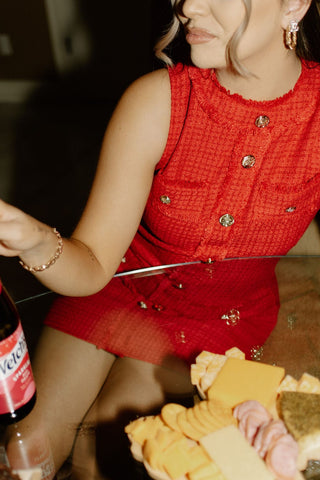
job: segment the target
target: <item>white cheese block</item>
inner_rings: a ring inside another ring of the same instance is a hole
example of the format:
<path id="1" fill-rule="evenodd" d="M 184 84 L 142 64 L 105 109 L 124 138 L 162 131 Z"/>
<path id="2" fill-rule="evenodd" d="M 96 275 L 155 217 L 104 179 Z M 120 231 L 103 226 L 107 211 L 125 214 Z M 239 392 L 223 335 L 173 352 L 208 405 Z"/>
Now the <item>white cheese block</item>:
<path id="1" fill-rule="evenodd" d="M 267 468 L 265 463 L 260 457 L 255 450 L 246 440 L 235 425 L 230 425 L 205 436 L 199 440 L 200 442 L 209 455 L 216 464 L 224 476 L 226 480 L 273 480 L 275 478 Z"/>

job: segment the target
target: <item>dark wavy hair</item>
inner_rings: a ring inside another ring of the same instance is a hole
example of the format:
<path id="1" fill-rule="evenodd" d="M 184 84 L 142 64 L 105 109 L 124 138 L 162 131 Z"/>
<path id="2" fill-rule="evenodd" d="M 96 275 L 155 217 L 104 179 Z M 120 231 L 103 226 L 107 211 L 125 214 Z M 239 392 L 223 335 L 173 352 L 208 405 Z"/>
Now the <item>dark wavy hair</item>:
<path id="1" fill-rule="evenodd" d="M 302 59 L 315 61 L 320 63 L 320 0 L 312 0 L 311 4 L 305 16 L 299 24 L 299 28 L 297 40 L 296 54 Z M 173 13 L 173 17 L 171 22 L 161 38 L 157 42 L 154 50 L 156 57 L 168 65 L 172 66 L 173 62 L 171 57 L 166 50 L 169 45 L 177 38 L 182 26 L 179 16 L 183 16 L 183 6 L 184 0 L 171 0 Z M 227 46 L 226 53 L 226 57 L 227 63 L 234 72 L 243 75 L 247 75 L 251 73 L 242 65 L 237 56 L 237 47 L 242 35 L 247 27 L 250 18 L 251 10 L 251 0 L 242 0 L 245 8 L 245 15 L 244 19 L 231 38 Z"/>
<path id="2" fill-rule="evenodd" d="M 297 43 L 296 52 L 299 57 L 303 59 L 314 61 L 320 63 L 320 2 L 317 0 L 312 0 L 311 4 L 305 16 L 299 24 L 299 29 L 297 37 Z"/>

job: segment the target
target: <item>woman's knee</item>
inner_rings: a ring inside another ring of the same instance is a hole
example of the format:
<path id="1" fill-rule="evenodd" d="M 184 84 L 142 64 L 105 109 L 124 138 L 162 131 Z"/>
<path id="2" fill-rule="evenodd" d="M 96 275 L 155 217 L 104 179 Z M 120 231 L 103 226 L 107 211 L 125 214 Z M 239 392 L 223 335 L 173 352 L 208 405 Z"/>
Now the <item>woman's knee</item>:
<path id="1" fill-rule="evenodd" d="M 33 363 L 38 394 L 37 403 L 34 414 L 41 414 L 49 435 L 56 464 L 58 468 L 69 454 L 79 426 L 87 412 L 95 401 L 115 360 L 114 356 L 102 350 L 98 350 L 95 346 L 59 331 L 46 327 L 39 343 Z"/>

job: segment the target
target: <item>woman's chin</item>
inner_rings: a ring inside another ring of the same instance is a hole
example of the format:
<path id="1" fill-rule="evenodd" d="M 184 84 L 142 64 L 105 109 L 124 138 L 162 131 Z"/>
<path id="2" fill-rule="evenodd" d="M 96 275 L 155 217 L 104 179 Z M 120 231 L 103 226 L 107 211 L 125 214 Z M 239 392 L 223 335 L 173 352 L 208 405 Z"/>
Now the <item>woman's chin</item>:
<path id="1" fill-rule="evenodd" d="M 208 57 L 201 56 L 196 53 L 191 53 L 191 58 L 193 65 L 199 68 L 204 69 L 211 69 L 224 68 L 226 67 L 226 63 L 225 59 L 218 61 L 220 60 L 214 60 L 206 58 Z"/>

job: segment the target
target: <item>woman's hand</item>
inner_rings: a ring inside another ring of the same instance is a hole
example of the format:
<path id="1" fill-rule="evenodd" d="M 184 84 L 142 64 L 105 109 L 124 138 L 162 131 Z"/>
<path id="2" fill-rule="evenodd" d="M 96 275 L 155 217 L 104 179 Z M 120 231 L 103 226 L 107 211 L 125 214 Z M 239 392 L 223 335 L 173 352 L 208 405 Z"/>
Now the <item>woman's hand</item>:
<path id="1" fill-rule="evenodd" d="M 42 243 L 49 242 L 50 246 L 54 243 L 54 235 L 52 235 L 50 227 L 49 227 L 23 212 L 19 209 L 1 200 L 0 201 L 0 255 L 10 257 L 23 255 L 34 250 L 39 250 L 39 248 Z"/>

